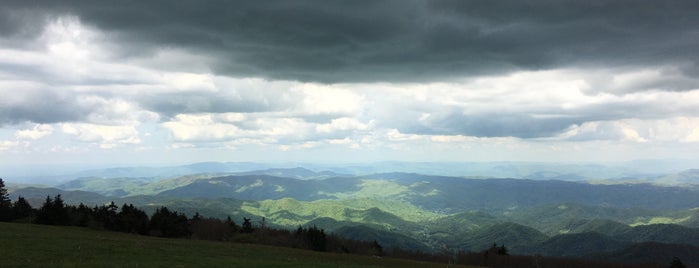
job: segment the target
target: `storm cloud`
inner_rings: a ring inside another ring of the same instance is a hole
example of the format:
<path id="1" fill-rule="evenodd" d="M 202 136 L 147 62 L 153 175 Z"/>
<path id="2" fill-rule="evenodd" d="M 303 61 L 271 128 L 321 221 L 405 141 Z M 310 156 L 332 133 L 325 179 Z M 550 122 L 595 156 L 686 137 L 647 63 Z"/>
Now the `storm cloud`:
<path id="1" fill-rule="evenodd" d="M 694 1 L 659 2 L 655 1 L 503 1 L 496 3 L 485 1 L 301 1 L 279 2 L 239 1 L 138 1 L 120 2 L 82 1 L 48 1 L 38 4 L 24 0 L 6 4 L 4 9 L 19 9 L 41 18 L 69 14 L 79 17 L 82 22 L 104 31 L 111 40 L 118 43 L 118 57 L 142 57 L 163 48 L 176 47 L 211 57 L 211 66 L 217 73 L 234 76 L 330 83 L 342 82 L 407 81 L 432 81 L 467 76 L 499 74 L 505 72 L 587 66 L 588 68 L 622 66 L 682 64 L 681 75 L 690 77 L 697 74 L 698 55 L 694 52 L 698 40 L 699 4 Z M 26 30 L 38 27 L 24 20 L 6 21 L 1 29 L 8 34 L 25 35 Z M 661 86 L 681 90 L 696 89 L 696 81 L 674 85 L 672 81 L 664 81 Z"/>
<path id="2" fill-rule="evenodd" d="M 555 157 L 557 150 L 595 142 L 621 143 L 633 152 L 669 144 L 688 154 L 699 140 L 699 53 L 699 3 L 695 1 L 429 1 L 407 0 L 362 1 L 17 1 L 9 0 L 0 7 L 0 141 L 0 151 L 24 151 L 137 150 L 220 149 L 219 154 L 248 147 L 247 153 L 297 150 L 308 153 L 336 147 L 342 153 L 361 152 L 429 155 L 437 149 L 456 157 L 466 150 L 500 150 L 526 156 L 530 146 Z M 601 147 L 595 144 L 585 147 L 590 153 Z"/>

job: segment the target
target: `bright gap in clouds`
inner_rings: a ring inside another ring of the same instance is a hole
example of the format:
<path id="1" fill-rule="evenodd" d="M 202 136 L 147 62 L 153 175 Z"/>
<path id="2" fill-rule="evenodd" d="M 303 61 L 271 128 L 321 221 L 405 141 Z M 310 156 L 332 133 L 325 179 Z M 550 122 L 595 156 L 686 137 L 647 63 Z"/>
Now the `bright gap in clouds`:
<path id="1" fill-rule="evenodd" d="M 76 16 L 53 19 L 31 47 L 0 47 L 0 90 L 4 96 L 0 102 L 0 161 L 8 165 L 38 161 L 57 163 L 127 164 L 211 161 L 279 161 L 360 162 L 393 160 L 416 161 L 610 161 L 653 158 L 694 158 L 699 145 L 699 90 L 678 91 L 662 87 L 669 79 L 691 84 L 691 80 L 669 65 L 614 68 L 554 68 L 538 71 L 521 71 L 432 82 L 388 82 L 321 83 L 232 76 L 218 73 L 206 67 L 217 60 L 211 56 L 165 46 L 143 57 L 119 58 L 111 52 L 115 46 L 107 34 L 85 25 Z"/>

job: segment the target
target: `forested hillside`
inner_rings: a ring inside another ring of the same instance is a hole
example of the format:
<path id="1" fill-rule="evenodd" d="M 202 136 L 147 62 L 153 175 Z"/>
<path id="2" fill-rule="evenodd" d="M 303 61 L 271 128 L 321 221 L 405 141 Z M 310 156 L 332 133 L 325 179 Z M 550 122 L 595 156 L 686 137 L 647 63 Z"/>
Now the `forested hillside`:
<path id="1" fill-rule="evenodd" d="M 108 178 L 84 178 L 59 185 L 64 189 L 32 187 L 13 189 L 11 198 L 23 197 L 36 208 L 48 197 L 60 194 L 67 204 L 103 205 L 112 201 L 118 204 L 134 204 L 148 214 L 157 213 L 162 206 L 191 216 L 196 214 L 221 219 L 249 219 L 258 224 L 262 222 L 269 227 L 293 230 L 300 226 L 307 228 L 316 226 L 340 237 L 377 242 L 387 249 L 411 250 L 435 254 L 446 248 L 468 252 L 480 251 L 495 243 L 506 245 L 510 254 L 539 254 L 544 256 L 587 257 L 623 251 L 640 243 L 657 242 L 672 245 L 699 245 L 699 209 L 699 192 L 693 188 L 644 184 L 592 184 L 566 181 L 515 179 L 480 179 L 425 175 L 409 173 L 388 173 L 357 176 L 336 176 L 331 172 L 314 172 L 304 169 L 275 169 L 226 175 L 202 174 L 162 179 L 122 178 L 112 181 Z M 294 176 L 282 177 L 269 174 Z"/>

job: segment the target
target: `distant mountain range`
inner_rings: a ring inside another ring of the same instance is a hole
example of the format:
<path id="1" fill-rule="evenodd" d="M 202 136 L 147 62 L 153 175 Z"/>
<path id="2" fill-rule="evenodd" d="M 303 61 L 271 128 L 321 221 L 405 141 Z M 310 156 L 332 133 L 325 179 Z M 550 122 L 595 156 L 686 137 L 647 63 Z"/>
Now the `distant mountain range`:
<path id="1" fill-rule="evenodd" d="M 664 185 L 645 183 L 610 183 L 541 179 L 514 179 L 441 176 L 396 172 L 355 175 L 350 170 L 319 171 L 303 168 L 265 168 L 254 171 L 228 172 L 210 172 L 233 167 L 225 163 L 201 163 L 187 168 L 195 173 L 162 178 L 155 176 L 127 176 L 145 174 L 117 169 L 118 177 L 83 177 L 65 182 L 53 188 L 23 187 L 11 189 L 11 197 L 24 196 L 36 207 L 48 196 L 61 195 L 67 203 L 103 204 L 112 201 L 118 204 L 131 203 L 144 209 L 150 213 L 161 205 L 191 215 L 197 212 L 203 215 L 223 218 L 229 216 L 238 222 L 245 216 L 259 221 L 264 217 L 269 225 L 293 229 L 299 226 L 315 225 L 335 234 L 355 239 L 376 240 L 385 246 L 424 251 L 440 251 L 446 248 L 477 252 L 495 243 L 506 245 L 511 253 L 604 258 L 617 254 L 615 258 L 625 261 L 638 261 L 642 257 L 629 257 L 651 248 L 684 250 L 699 247 L 699 189 L 693 186 L 697 170 L 688 170 L 677 174 L 657 177 L 653 181 L 663 181 Z"/>
<path id="2" fill-rule="evenodd" d="M 47 167 L 6 167 L 3 176 L 9 182 L 19 184 L 41 184 L 53 186 L 78 178 L 145 178 L 160 179 L 197 174 L 236 174 L 241 175 L 260 174 L 301 179 L 324 178 L 336 176 L 350 176 L 397 172 L 402 173 L 414 173 L 443 176 L 482 178 L 513 178 L 537 180 L 594 181 L 606 183 L 642 182 L 678 185 L 695 184 L 699 182 L 696 170 L 691 170 L 699 166 L 699 162 L 683 160 L 640 160 L 635 161 L 612 163 L 566 163 L 544 162 L 389 162 L 328 164 L 306 163 L 207 162 L 182 165 L 153 167 L 145 166 L 131 166 L 87 169 Z M 53 174 L 42 170 L 57 170 Z"/>

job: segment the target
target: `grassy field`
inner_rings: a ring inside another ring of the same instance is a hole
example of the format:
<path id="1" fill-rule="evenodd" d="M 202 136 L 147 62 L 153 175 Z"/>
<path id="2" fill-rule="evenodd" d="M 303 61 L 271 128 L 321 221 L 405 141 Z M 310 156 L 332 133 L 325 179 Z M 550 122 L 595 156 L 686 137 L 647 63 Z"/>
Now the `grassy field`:
<path id="1" fill-rule="evenodd" d="M 5 267 L 446 267 L 446 264 L 416 262 L 405 260 L 341 254 L 322 253 L 295 249 L 246 244 L 179 239 L 167 239 L 104 231 L 97 231 L 84 228 L 35 225 L 31 224 L 0 223 L 0 266 Z"/>

